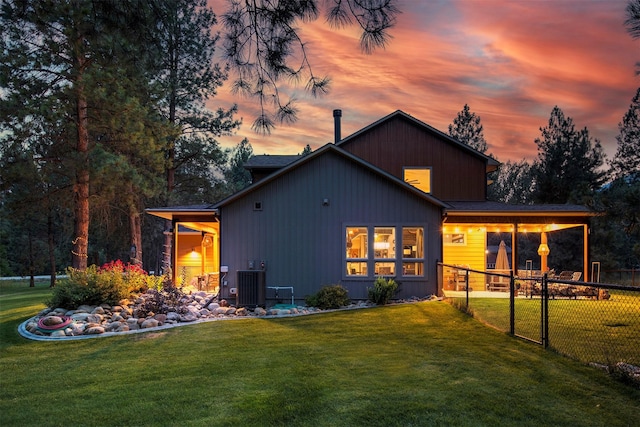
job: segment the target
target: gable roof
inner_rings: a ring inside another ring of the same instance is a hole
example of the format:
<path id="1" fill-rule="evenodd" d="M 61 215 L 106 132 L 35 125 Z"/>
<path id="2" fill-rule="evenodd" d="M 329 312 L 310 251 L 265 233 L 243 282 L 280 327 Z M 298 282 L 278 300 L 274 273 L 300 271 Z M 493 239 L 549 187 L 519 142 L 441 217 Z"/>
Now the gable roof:
<path id="1" fill-rule="evenodd" d="M 484 159 L 487 163 L 487 172 L 490 172 L 496 169 L 501 164 L 497 160 L 478 151 L 468 145 L 463 143 L 452 137 L 400 110 L 396 110 L 396 111 L 359 130 L 352 134 L 340 140 L 336 145 L 341 146 L 348 144 L 359 136 L 382 124 L 395 118 L 401 118 L 411 122 L 417 126 L 422 128 L 426 131 L 434 134 L 446 142 L 477 157 Z"/>
<path id="2" fill-rule="evenodd" d="M 224 199 L 213 205 L 214 210 L 238 200 L 273 181 L 279 177 L 312 161 L 318 157 L 330 153 L 335 153 L 365 168 L 383 178 L 423 199 L 428 201 L 439 207 L 444 208 L 448 207 L 449 205 L 433 196 L 428 194 L 363 160 L 342 149 L 331 143 L 329 143 L 308 155 L 299 157 L 299 159 L 281 168 L 267 177 Z"/>

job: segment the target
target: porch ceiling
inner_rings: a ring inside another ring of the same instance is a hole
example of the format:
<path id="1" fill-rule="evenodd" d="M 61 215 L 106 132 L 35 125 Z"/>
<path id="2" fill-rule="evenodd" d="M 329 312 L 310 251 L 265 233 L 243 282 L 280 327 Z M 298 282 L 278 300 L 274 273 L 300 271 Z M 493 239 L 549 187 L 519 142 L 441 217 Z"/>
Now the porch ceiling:
<path id="1" fill-rule="evenodd" d="M 219 231 L 219 222 L 203 222 L 185 221 L 181 221 L 177 223 L 192 230 L 207 232 L 208 233 L 217 234 Z"/>
<path id="2" fill-rule="evenodd" d="M 577 227 L 582 227 L 583 223 L 572 224 L 562 223 L 556 223 L 546 224 L 528 222 L 520 223 L 509 223 L 505 222 L 501 223 L 491 222 L 456 222 L 452 220 L 443 225 L 443 232 L 475 231 L 498 232 L 513 232 L 516 225 L 518 233 L 531 233 L 550 232 Z"/>

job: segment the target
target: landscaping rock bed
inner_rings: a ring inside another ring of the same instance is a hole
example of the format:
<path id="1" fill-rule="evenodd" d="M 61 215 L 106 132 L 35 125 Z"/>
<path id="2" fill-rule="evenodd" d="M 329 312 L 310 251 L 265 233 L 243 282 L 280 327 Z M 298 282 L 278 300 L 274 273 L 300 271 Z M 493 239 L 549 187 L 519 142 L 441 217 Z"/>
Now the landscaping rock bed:
<path id="1" fill-rule="evenodd" d="M 181 295 L 172 305 L 159 304 L 158 292 L 150 291 L 139 296 L 134 300 L 123 300 L 113 306 L 104 304 L 97 306 L 84 305 L 72 310 L 61 308 L 46 308 L 37 315 L 20 325 L 19 330 L 21 335 L 29 339 L 42 340 L 78 339 L 148 331 L 206 321 L 236 319 L 250 317 L 276 317 L 305 315 L 328 311 L 306 306 L 261 308 L 252 309 L 230 306 L 225 300 L 217 301 L 214 295 L 201 291 Z M 367 301 L 359 301 L 342 309 L 350 309 L 371 307 L 376 305 Z M 425 299 L 414 298 L 408 301 L 398 302 L 417 302 Z M 157 312 L 148 309 L 155 306 Z"/>

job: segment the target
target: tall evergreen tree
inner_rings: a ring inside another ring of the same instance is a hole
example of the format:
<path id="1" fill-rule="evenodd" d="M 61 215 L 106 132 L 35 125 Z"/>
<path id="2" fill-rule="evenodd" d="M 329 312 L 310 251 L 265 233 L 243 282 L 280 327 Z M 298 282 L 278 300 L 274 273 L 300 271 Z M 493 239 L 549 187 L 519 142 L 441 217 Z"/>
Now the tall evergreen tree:
<path id="1" fill-rule="evenodd" d="M 541 128 L 542 137 L 535 140 L 538 147 L 538 156 L 532 167 L 534 183 L 533 201 L 539 203 L 588 203 L 593 194 L 602 184 L 605 173 L 600 169 L 604 161 L 604 153 L 598 140 L 592 140 L 587 129 L 576 130 L 573 121 L 570 117 L 566 117 L 560 108 L 556 106 L 552 111 L 547 127 Z"/>
<path id="2" fill-rule="evenodd" d="M 231 156 L 229 167 L 225 175 L 229 192 L 230 193 L 236 192 L 246 187 L 251 184 L 251 176 L 248 170 L 244 169 L 244 165 L 253 154 L 253 149 L 249 141 L 245 137 L 233 150 Z"/>
<path id="3" fill-rule="evenodd" d="M 127 114 L 131 98 L 135 96 L 138 87 L 147 87 L 146 82 L 138 80 L 136 85 L 127 83 L 141 75 L 134 70 L 143 69 L 148 64 L 142 42 L 133 29 L 146 25 L 150 16 L 138 1 L 107 2 L 96 0 L 9 0 L 4 2 L 0 14 L 0 27 L 2 31 L 0 55 L 0 83 L 2 90 L 1 124 L 6 138 L 14 138 L 21 133 L 25 141 L 32 141 L 42 137 L 41 128 L 32 127 L 33 121 L 46 123 L 60 137 L 53 140 L 50 149 L 58 154 L 72 177 L 74 231 L 72 237 L 72 267 L 82 269 L 87 267 L 90 221 L 90 181 L 92 165 L 92 154 L 111 117 Z M 126 103 L 108 95 L 121 92 L 126 87 L 130 92 Z"/>
<path id="4" fill-rule="evenodd" d="M 640 38 L 640 0 L 629 0 L 626 10 L 627 19 L 625 21 L 625 25 L 628 31 L 632 38 L 636 39 Z M 640 74 L 640 62 L 636 63 L 637 70 L 637 74 Z"/>
<path id="5" fill-rule="evenodd" d="M 619 133 L 616 137 L 618 144 L 615 156 L 610 163 L 610 170 L 611 182 L 604 186 L 598 195 L 599 207 L 604 213 L 604 217 L 596 219 L 597 226 L 595 234 L 596 239 L 600 239 L 603 243 L 597 250 L 600 257 L 608 262 L 609 268 L 630 268 L 638 265 L 640 261 L 640 110 L 640 89 L 638 89 L 627 112 L 619 125 Z M 615 239 L 610 238 L 615 235 Z"/>
<path id="6" fill-rule="evenodd" d="M 302 40 L 298 24 L 316 20 L 319 15 L 318 11 L 321 0 L 300 0 L 280 1 L 258 0 L 250 1 L 230 0 L 230 6 L 222 17 L 225 33 L 225 55 L 237 75 L 232 88 L 237 92 L 257 99 L 261 111 L 252 126 L 254 130 L 268 134 L 279 123 L 290 123 L 296 120 L 297 111 L 292 99 L 283 101 L 279 83 L 283 78 L 292 81 L 306 80 L 306 89 L 314 96 L 327 93 L 330 79 L 316 75 L 307 56 L 307 46 Z M 396 16 L 399 12 L 395 0 L 342 0 L 329 2 L 326 17 L 332 27 L 342 27 L 355 22 L 361 29 L 360 47 L 366 53 L 370 53 L 375 49 L 386 45 L 389 38 L 388 31 L 395 23 Z"/>
<path id="7" fill-rule="evenodd" d="M 631 102 L 629 109 L 619 124 L 619 133 L 616 137 L 617 143 L 617 149 L 613 159 L 610 163 L 610 174 L 614 180 L 624 178 L 635 181 L 640 181 L 640 89 L 639 87 Z"/>
<path id="8" fill-rule="evenodd" d="M 531 173 L 531 165 L 524 159 L 518 162 L 507 161 L 506 163 L 501 164 L 493 181 L 488 187 L 488 200 L 497 201 L 509 204 L 530 204 L 532 191 L 533 181 Z"/>
<path id="9" fill-rule="evenodd" d="M 155 67 L 156 79 L 161 88 L 161 114 L 178 129 L 173 138 L 168 138 L 164 149 L 166 160 L 166 184 L 167 196 L 164 202 L 168 205 L 179 203 L 197 203 L 216 196 L 216 182 L 220 185 L 221 169 L 226 162 L 226 156 L 216 140 L 219 136 L 229 134 L 241 124 L 233 118 L 236 111 L 235 106 L 228 110 L 219 109 L 213 113 L 207 109 L 206 102 L 217 94 L 217 90 L 227 78 L 227 71 L 214 62 L 215 49 L 219 36 L 211 31 L 217 21 L 216 16 L 205 0 L 171 0 L 154 3 L 157 20 L 155 27 L 149 29 L 159 53 Z M 172 236 L 166 232 L 164 243 L 164 256 L 163 265 L 166 271 L 171 264 Z M 169 221 L 164 227 L 168 230 L 171 226 Z"/>
<path id="10" fill-rule="evenodd" d="M 471 112 L 469 106 L 465 104 L 462 111 L 458 113 L 452 124 L 448 126 L 450 136 L 482 153 L 486 153 L 488 147 L 484 136 L 483 127 L 480 116 L 477 115 Z"/>

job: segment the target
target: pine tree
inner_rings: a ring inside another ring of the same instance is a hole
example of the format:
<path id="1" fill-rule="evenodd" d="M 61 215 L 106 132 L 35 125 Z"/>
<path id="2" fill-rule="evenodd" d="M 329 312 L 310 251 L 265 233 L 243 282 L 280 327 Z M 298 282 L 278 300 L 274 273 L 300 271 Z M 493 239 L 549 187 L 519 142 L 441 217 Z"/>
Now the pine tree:
<path id="1" fill-rule="evenodd" d="M 465 104 L 462 111 L 458 113 L 452 124 L 448 126 L 450 136 L 482 153 L 486 153 L 488 147 L 484 136 L 483 127 L 481 123 L 481 118 L 474 113 L 471 112 L 469 106 Z"/>
<path id="2" fill-rule="evenodd" d="M 625 25 L 628 31 L 632 38 L 636 39 L 640 38 L 640 0 L 629 0 L 626 10 L 627 19 L 625 21 Z M 636 62 L 637 72 L 635 73 L 640 74 L 640 62 Z"/>
<path id="3" fill-rule="evenodd" d="M 234 91 L 257 99 L 261 111 L 251 127 L 258 132 L 269 133 L 277 123 L 290 123 L 296 120 L 297 111 L 292 99 L 284 101 L 278 83 L 283 79 L 290 81 L 306 81 L 306 88 L 314 97 L 326 93 L 330 82 L 330 78 L 317 76 L 314 72 L 307 54 L 307 46 L 303 41 L 297 24 L 316 20 L 319 16 L 318 7 L 320 0 L 301 0 L 279 1 L 258 0 L 250 1 L 231 0 L 228 10 L 223 14 L 222 19 L 225 30 L 225 55 L 237 76 L 233 84 Z M 388 31 L 395 23 L 395 18 L 399 11 L 394 0 L 344 0 L 332 2 L 325 17 L 331 26 L 340 28 L 355 22 L 361 29 L 360 47 L 366 53 L 371 53 L 375 49 L 386 45 L 389 38 Z"/>
<path id="4" fill-rule="evenodd" d="M 533 201 L 539 203 L 588 203 L 590 199 L 603 182 L 604 172 L 599 169 L 604 161 L 604 153 L 598 140 L 592 140 L 587 129 L 576 130 L 572 119 L 565 116 L 561 109 L 556 106 L 552 111 L 547 127 L 541 129 L 542 137 L 535 140 L 538 147 L 538 156 L 532 167 L 534 182 Z"/>
<path id="5" fill-rule="evenodd" d="M 245 138 L 233 149 L 229 166 L 225 176 L 230 194 L 238 191 L 246 187 L 251 184 L 251 176 L 248 170 L 244 169 L 244 165 L 253 154 L 253 149 L 247 138 Z"/>
<path id="6" fill-rule="evenodd" d="M 493 182 L 488 187 L 488 199 L 509 204 L 531 204 L 531 197 L 533 181 L 531 173 L 531 165 L 524 159 L 518 162 L 507 161 L 506 163 L 501 164 Z"/>
<path id="7" fill-rule="evenodd" d="M 639 87 L 631 102 L 629 109 L 619 124 L 619 133 L 616 137 L 617 143 L 617 149 L 614 157 L 610 163 L 610 174 L 614 180 L 624 178 L 634 181 L 640 181 L 640 89 Z"/>

